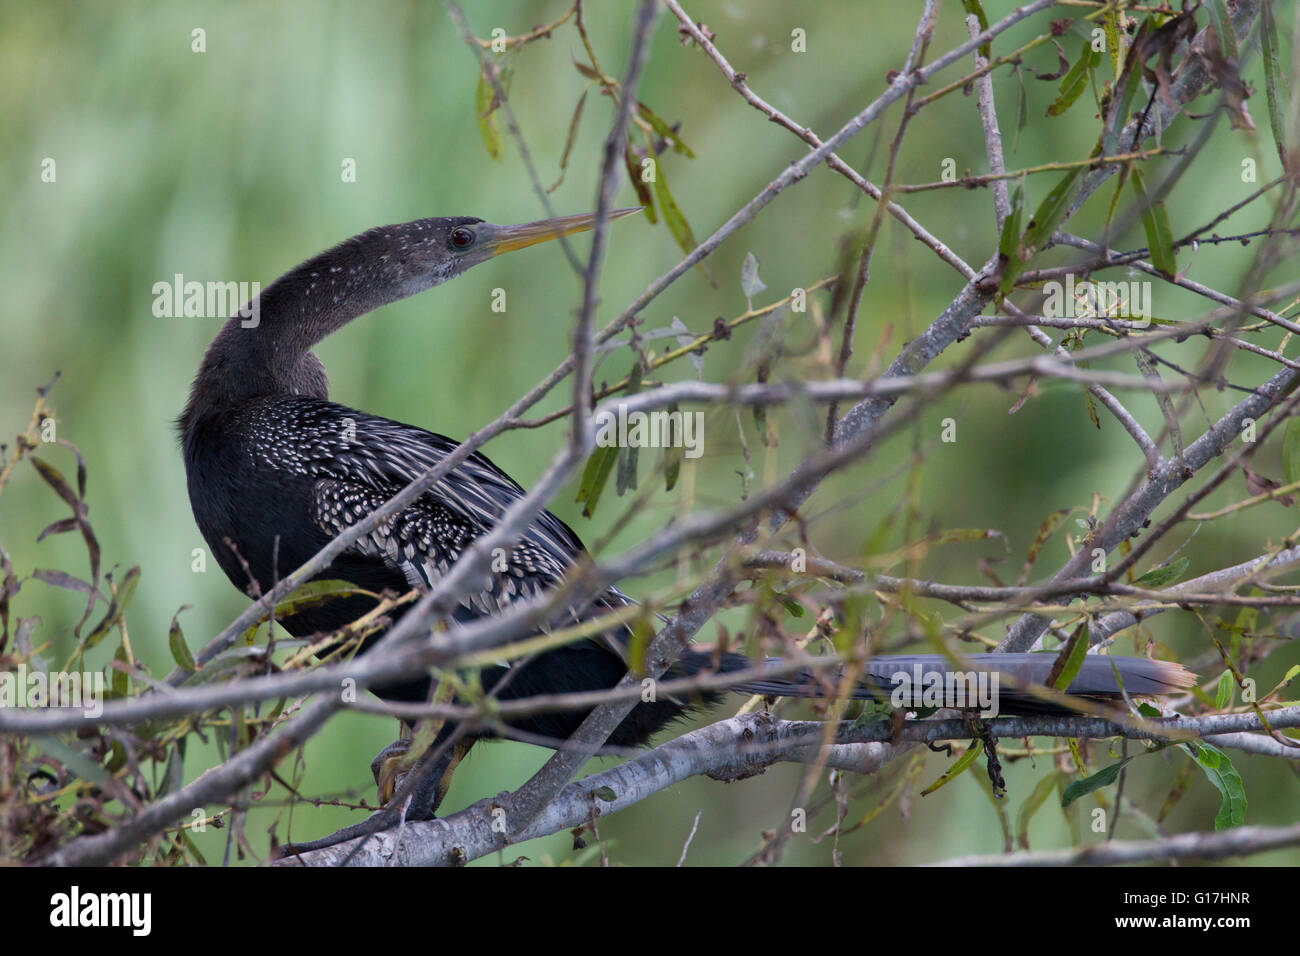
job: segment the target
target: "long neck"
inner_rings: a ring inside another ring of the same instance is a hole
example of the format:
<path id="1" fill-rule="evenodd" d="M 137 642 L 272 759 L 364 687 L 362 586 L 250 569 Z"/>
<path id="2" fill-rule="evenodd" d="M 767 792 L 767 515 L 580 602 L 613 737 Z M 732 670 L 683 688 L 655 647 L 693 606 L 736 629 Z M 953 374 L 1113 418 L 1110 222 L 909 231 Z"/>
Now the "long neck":
<path id="1" fill-rule="evenodd" d="M 427 289 L 437 281 L 416 271 L 410 251 L 422 237 L 419 222 L 380 227 L 354 237 L 306 261 L 277 279 L 224 325 L 208 347 L 192 387 L 189 402 L 181 420 L 183 428 L 205 415 L 217 414 L 248 398 L 276 394 L 327 397 L 327 379 L 322 365 L 310 348 L 354 319 L 384 305 Z"/>

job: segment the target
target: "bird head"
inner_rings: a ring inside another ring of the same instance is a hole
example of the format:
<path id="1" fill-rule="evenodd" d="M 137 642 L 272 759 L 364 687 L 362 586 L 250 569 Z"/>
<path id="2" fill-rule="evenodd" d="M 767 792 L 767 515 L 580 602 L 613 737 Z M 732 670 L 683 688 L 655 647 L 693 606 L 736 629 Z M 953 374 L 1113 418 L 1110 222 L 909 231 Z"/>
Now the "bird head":
<path id="1" fill-rule="evenodd" d="M 390 254 L 407 278 L 402 293 L 409 294 L 448 281 L 474 266 L 501 254 L 592 229 L 597 221 L 597 213 L 583 213 L 513 225 L 498 225 L 471 217 L 429 218 L 395 227 L 380 227 L 385 240 L 399 244 Z M 640 207 L 612 210 L 607 217 L 611 221 L 642 211 Z"/>

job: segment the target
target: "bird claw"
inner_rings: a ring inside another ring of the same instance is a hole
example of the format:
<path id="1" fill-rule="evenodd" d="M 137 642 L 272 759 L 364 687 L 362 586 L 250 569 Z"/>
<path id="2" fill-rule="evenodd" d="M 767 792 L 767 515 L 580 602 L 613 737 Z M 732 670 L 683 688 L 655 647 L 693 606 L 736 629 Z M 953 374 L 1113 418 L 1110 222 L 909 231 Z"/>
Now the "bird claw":
<path id="1" fill-rule="evenodd" d="M 454 744 L 438 741 L 424 753 L 424 757 L 411 751 L 413 740 L 405 735 L 382 749 L 371 762 L 371 770 L 378 789 L 378 798 L 381 805 L 393 810 L 400 810 L 405 819 L 413 821 L 433 818 L 450 785 L 453 772 L 472 744 L 472 739 L 465 739 Z M 405 807 L 391 807 L 394 797 L 400 792 L 411 771 L 419 771 L 421 778 L 403 801 Z"/>
<path id="2" fill-rule="evenodd" d="M 403 737 L 389 744 L 375 756 L 370 765 L 373 777 L 378 788 L 378 800 L 381 805 L 387 805 L 414 763 L 410 755 L 411 739 Z"/>

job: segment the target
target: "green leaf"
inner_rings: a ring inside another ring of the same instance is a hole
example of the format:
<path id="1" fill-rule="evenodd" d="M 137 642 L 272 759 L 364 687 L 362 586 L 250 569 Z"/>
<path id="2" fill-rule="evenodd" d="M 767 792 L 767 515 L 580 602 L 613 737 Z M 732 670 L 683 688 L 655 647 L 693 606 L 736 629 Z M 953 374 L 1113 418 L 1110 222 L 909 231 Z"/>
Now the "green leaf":
<path id="1" fill-rule="evenodd" d="M 1001 257 L 1008 261 L 1017 255 L 1019 245 L 1024 201 L 1023 193 L 1024 185 L 1024 176 L 1022 176 L 1011 199 L 1011 211 L 1004 221 L 999 244 L 999 252 Z"/>
<path id="2" fill-rule="evenodd" d="M 671 144 L 674 151 L 693 159 L 695 155 L 680 138 L 678 133 L 671 128 L 667 123 L 645 104 L 638 101 L 637 106 L 638 113 L 654 130 L 657 135 Z"/>
<path id="3" fill-rule="evenodd" d="M 207 861 L 197 846 L 193 841 L 188 830 L 183 829 L 179 831 L 179 837 L 185 848 L 201 866 L 207 866 Z"/>
<path id="4" fill-rule="evenodd" d="M 1261 6 L 1261 46 L 1265 78 L 1265 86 L 1270 126 L 1283 168 L 1287 168 L 1287 152 L 1285 117 L 1287 109 L 1288 86 L 1282 71 L 1276 22 L 1273 15 L 1271 2 L 1266 0 Z"/>
<path id="5" fill-rule="evenodd" d="M 1119 94 L 1112 97 L 1111 107 L 1107 114 L 1102 140 L 1102 155 L 1114 155 L 1121 152 L 1121 136 L 1129 115 L 1142 73 L 1141 65 L 1137 63 L 1134 49 L 1130 48 L 1124 70 L 1116 85 Z M 1122 173 L 1127 172 L 1127 165 L 1122 168 Z"/>
<path id="6" fill-rule="evenodd" d="M 655 630 L 652 620 L 646 616 L 635 618 L 629 625 L 631 636 L 627 646 L 627 660 L 629 669 L 638 676 L 643 676 L 646 672 L 646 664 L 645 655 L 649 645 L 655 634 Z"/>
<path id="7" fill-rule="evenodd" d="M 190 671 L 197 671 L 198 667 L 187 645 L 178 619 L 181 612 L 190 608 L 188 604 L 178 610 L 171 623 L 168 636 L 169 648 L 176 664 L 182 669 Z"/>
<path id="8" fill-rule="evenodd" d="M 110 775 L 102 765 L 78 749 L 50 736 L 36 736 L 31 738 L 31 743 L 36 750 L 51 757 L 76 776 L 96 784 L 112 792 L 114 785 Z"/>
<path id="9" fill-rule="evenodd" d="M 637 473 L 639 448 L 632 446 L 627 446 L 619 449 L 616 472 L 616 494 L 620 497 L 629 490 L 637 490 Z"/>
<path id="10" fill-rule="evenodd" d="M 1078 627 L 1074 634 L 1060 652 L 1054 662 L 1045 685 L 1066 693 L 1081 669 L 1090 644 L 1090 631 L 1086 622 Z"/>
<path id="11" fill-rule="evenodd" d="M 618 799 L 617 795 L 613 789 L 607 786 L 601 786 L 592 791 L 592 795 L 598 799 L 608 802 L 612 802 Z"/>
<path id="12" fill-rule="evenodd" d="M 1017 152 L 1021 132 L 1026 128 L 1028 121 L 1028 103 L 1027 92 L 1022 70 L 1016 69 L 1016 75 L 1018 86 L 1015 121 L 1016 133 L 1016 138 L 1013 144 L 1013 152 Z"/>
<path id="13" fill-rule="evenodd" d="M 488 77 L 488 67 L 485 62 L 481 68 L 477 86 L 475 104 L 478 127 L 488 153 L 493 161 L 499 160 L 502 154 L 502 140 L 495 112 L 497 105 L 492 85 Z"/>
<path id="14" fill-rule="evenodd" d="M 1285 426 L 1282 450 L 1282 461 L 1286 484 L 1291 484 L 1300 480 L 1300 417 L 1291 417 Z"/>
<path id="15" fill-rule="evenodd" d="M 1159 589 L 1180 580 L 1186 572 L 1190 564 L 1190 558 L 1185 556 L 1172 561 L 1166 565 L 1151 570 L 1145 573 L 1134 582 L 1136 586 L 1151 589 Z"/>
<path id="16" fill-rule="evenodd" d="M 619 449 L 615 444 L 598 448 L 589 458 L 581 479 L 576 501 L 584 503 L 583 513 L 584 517 L 591 518 L 594 514 L 596 507 L 610 474 L 613 470 L 618 457 Z"/>
<path id="17" fill-rule="evenodd" d="M 664 449 L 664 471 L 666 491 L 672 491 L 679 478 L 681 465 L 684 455 L 684 447 L 678 442 L 674 442 Z M 674 402 L 666 408 L 672 422 L 671 416 L 679 410 Z"/>
<path id="18" fill-rule="evenodd" d="M 1174 275 L 1177 270 L 1174 242 L 1168 214 L 1163 201 L 1152 203 L 1146 189 L 1143 177 L 1135 164 L 1131 173 L 1135 190 L 1143 207 L 1142 218 L 1150 252 L 1150 261 L 1155 268 L 1165 274 Z"/>
<path id="19" fill-rule="evenodd" d="M 1084 72 L 1079 74 L 1071 87 L 1051 102 L 1048 108 L 1048 116 L 1059 116 L 1073 105 L 1088 87 L 1088 73 Z M 1070 75 L 1074 75 L 1072 71 Z"/>
<path id="20" fill-rule="evenodd" d="M 1229 651 L 1230 654 L 1235 660 L 1240 651 L 1241 639 L 1243 635 L 1250 635 L 1258 628 L 1259 607 L 1243 606 L 1238 613 L 1236 619 L 1228 628 L 1232 634 Z M 1259 588 L 1249 588 L 1245 595 L 1250 597 L 1261 596 L 1264 592 Z"/>
<path id="21" fill-rule="evenodd" d="M 962 0 L 963 6 L 967 13 L 975 15 L 978 21 L 981 33 L 989 30 L 989 23 L 980 0 Z M 991 59 L 991 43 L 984 43 L 978 47 L 979 55 L 987 60 Z"/>
<path id="22" fill-rule="evenodd" d="M 1037 208 L 1025 232 L 1024 243 L 1030 247 L 1032 252 L 1037 252 L 1045 242 L 1049 239 L 1064 216 L 1074 191 L 1076 180 L 1081 178 L 1083 167 L 1076 167 L 1068 172 L 1061 180 L 1057 182 Z"/>
<path id="23" fill-rule="evenodd" d="M 975 528 L 956 528 L 942 531 L 933 537 L 933 542 L 938 545 L 1003 538 L 1003 533 L 995 529 Z"/>
<path id="24" fill-rule="evenodd" d="M 565 177 L 570 156 L 576 137 L 589 89 L 584 89 L 576 105 L 570 121 L 565 143 L 560 162 L 559 175 L 556 182 L 547 190 L 548 194 L 554 192 L 562 183 Z"/>
<path id="25" fill-rule="evenodd" d="M 1066 519 L 1075 509 L 1071 508 L 1064 508 L 1052 512 L 1042 521 L 1036 533 L 1026 557 L 1025 563 L 1017 580 L 1017 586 L 1023 586 L 1028 580 L 1033 567 L 1046 543 Z"/>
<path id="26" fill-rule="evenodd" d="M 170 749 L 162 781 L 157 794 L 158 798 L 177 791 L 184 785 L 184 762 L 183 741 L 177 741 Z"/>
<path id="27" fill-rule="evenodd" d="M 132 566 L 120 583 L 105 615 L 83 642 L 81 650 L 92 648 L 116 625 L 120 622 L 139 582 L 141 572 L 138 566 Z"/>
<path id="28" fill-rule="evenodd" d="M 1010 291 L 1030 258 L 1037 253 L 1051 236 L 1067 211 L 1075 186 L 1083 171 L 1083 167 L 1076 167 L 1068 172 L 1057 182 L 1038 206 L 1024 233 L 1017 254 L 1012 256 L 1005 269 L 999 287 L 1004 294 Z"/>
<path id="29" fill-rule="evenodd" d="M 1200 741 L 1180 745 L 1192 757 L 1221 795 L 1221 807 L 1215 819 L 1215 830 L 1244 825 L 1247 802 L 1241 777 L 1226 754 L 1213 745 Z"/>
<path id="30" fill-rule="evenodd" d="M 932 784 L 921 792 L 921 796 L 926 796 L 936 791 L 958 777 L 972 765 L 983 750 L 982 741 L 974 741 L 964 754 Z"/>
<path id="31" fill-rule="evenodd" d="M 1048 106 L 1047 115 L 1052 117 L 1061 115 L 1077 100 L 1088 86 L 1088 70 L 1093 61 L 1089 43 L 1084 41 L 1081 48 L 1080 55 L 1062 80 L 1060 86 L 1060 96 Z"/>
<path id="32" fill-rule="evenodd" d="M 1100 430 L 1101 425 L 1095 401 L 1091 393 L 1085 391 L 1084 394 L 1086 410 L 1089 417 L 1094 427 Z"/>
<path id="33" fill-rule="evenodd" d="M 1237 40 L 1224 0 L 1210 0 L 1208 5 L 1211 21 L 1219 41 L 1220 50 L 1224 56 L 1239 63 L 1239 56 Z M 1265 0 L 1263 6 L 1271 6 L 1269 0 Z"/>
<path id="34" fill-rule="evenodd" d="M 108 761 L 104 765 L 109 774 L 115 774 L 127 765 L 128 759 L 126 750 L 121 740 L 114 740 L 110 750 L 111 755 Z"/>
<path id="35" fill-rule="evenodd" d="M 76 510 L 80 500 L 63 477 L 60 471 L 52 465 L 39 458 L 34 457 L 30 460 L 42 477 L 69 506 Z"/>
<path id="36" fill-rule="evenodd" d="M 367 593 L 350 582 L 336 579 L 310 580 L 297 587 L 275 605 L 275 615 L 278 620 L 292 616 L 306 609 L 325 604 L 334 599 Z"/>
<path id="37" fill-rule="evenodd" d="M 1056 772 L 1046 774 L 1039 780 L 1034 789 L 1022 804 L 1018 813 L 1016 825 L 1017 843 L 1025 850 L 1029 850 L 1028 832 L 1029 826 L 1033 817 L 1044 804 L 1046 799 L 1057 786 L 1059 776 Z"/>
<path id="38" fill-rule="evenodd" d="M 1121 63 L 1120 58 L 1122 52 L 1119 23 L 1119 12 L 1117 8 L 1108 8 L 1103 14 L 1103 26 L 1108 51 L 1112 66 L 1113 75 L 1118 79 L 1121 73 Z"/>
<path id="39" fill-rule="evenodd" d="M 637 473 L 639 448 L 629 445 L 619 449 L 616 472 L 616 494 L 621 497 L 627 490 L 635 490 L 637 486 Z M 639 356 L 634 362 L 628 376 L 627 394 L 632 395 L 637 394 L 641 389 L 644 373 Z"/>
<path id="40" fill-rule="evenodd" d="M 1115 178 L 1115 187 L 1108 205 L 1104 228 L 1106 236 L 1110 234 L 1115 213 L 1128 177 L 1130 164 L 1125 164 L 1119 168 L 1118 174 Z"/>
<path id="41" fill-rule="evenodd" d="M 640 165 L 630 144 L 624 149 L 624 160 L 630 183 L 633 187 L 639 202 L 645 211 L 648 221 L 652 224 L 657 223 L 658 219 L 655 209 L 653 197 L 649 185 L 642 180 Z"/>
<path id="42" fill-rule="evenodd" d="M 684 253 L 689 254 L 694 251 L 698 244 L 684 215 L 675 200 L 666 182 L 662 163 L 658 163 L 652 189 L 666 225 Z M 696 263 L 696 268 L 708 276 L 701 263 Z"/>
<path id="43" fill-rule="evenodd" d="M 125 643 L 119 645 L 114 654 L 113 662 L 122 666 L 109 666 L 112 696 L 116 699 L 122 699 L 126 697 L 129 691 L 129 663 Z"/>
<path id="44" fill-rule="evenodd" d="M 1053 117 L 1061 115 L 1069 109 L 1087 88 L 1088 79 L 1086 70 L 1079 73 L 1070 87 L 1048 106 L 1047 115 Z M 1076 76 L 1073 69 L 1066 79 Z"/>
<path id="45" fill-rule="evenodd" d="M 1065 808 L 1079 798 L 1111 784 L 1117 781 L 1121 772 L 1127 764 L 1143 754 L 1135 754 L 1105 768 L 1090 776 L 1071 782 L 1064 790 L 1061 800 L 1061 807 Z"/>
<path id="46" fill-rule="evenodd" d="M 1216 693 L 1216 710 L 1223 711 L 1231 702 L 1233 689 L 1235 684 L 1230 671 L 1225 671 L 1222 675 L 1218 683 L 1218 687 Z"/>

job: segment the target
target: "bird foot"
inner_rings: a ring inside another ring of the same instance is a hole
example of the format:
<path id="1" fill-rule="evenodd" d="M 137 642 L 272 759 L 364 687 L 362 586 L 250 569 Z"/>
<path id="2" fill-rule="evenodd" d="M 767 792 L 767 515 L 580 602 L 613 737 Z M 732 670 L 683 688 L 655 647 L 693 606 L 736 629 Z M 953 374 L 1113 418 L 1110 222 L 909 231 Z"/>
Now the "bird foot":
<path id="1" fill-rule="evenodd" d="M 391 809 L 395 797 L 405 789 L 409 791 L 401 801 L 405 806 L 404 816 L 410 821 L 434 818 L 435 812 L 445 796 L 456 768 L 473 743 L 473 738 L 464 738 L 454 743 L 438 741 L 421 755 L 411 751 L 413 741 L 406 736 L 390 744 L 377 754 L 370 766 L 378 789 L 378 798 L 381 804 Z M 412 772 L 418 773 L 420 778 L 412 788 L 403 786 Z"/>
<path id="2" fill-rule="evenodd" d="M 378 788 L 378 800 L 381 805 L 387 805 L 397 790 L 402 781 L 415 763 L 415 758 L 410 754 L 411 740 L 407 738 L 401 738 L 389 744 L 375 756 L 370 765 L 373 777 Z"/>
<path id="3" fill-rule="evenodd" d="M 281 858 L 325 848 L 392 828 L 403 821 L 412 822 L 433 819 L 438 808 L 449 787 L 454 770 L 474 742 L 473 738 L 462 739 L 453 744 L 442 744 L 428 752 L 429 761 L 420 761 L 411 754 L 411 739 L 402 738 L 385 747 L 372 761 L 371 770 L 379 790 L 379 798 L 384 807 L 366 820 L 342 829 L 324 838 L 303 843 L 285 844 L 280 851 Z M 420 770 L 421 777 L 397 806 L 392 805 L 393 799 L 412 770 Z"/>
<path id="4" fill-rule="evenodd" d="M 972 739 L 982 743 L 986 758 L 988 775 L 995 798 L 1002 799 L 1007 791 L 997 750 L 997 739 L 977 711 L 965 710 L 963 716 L 972 734 Z"/>

